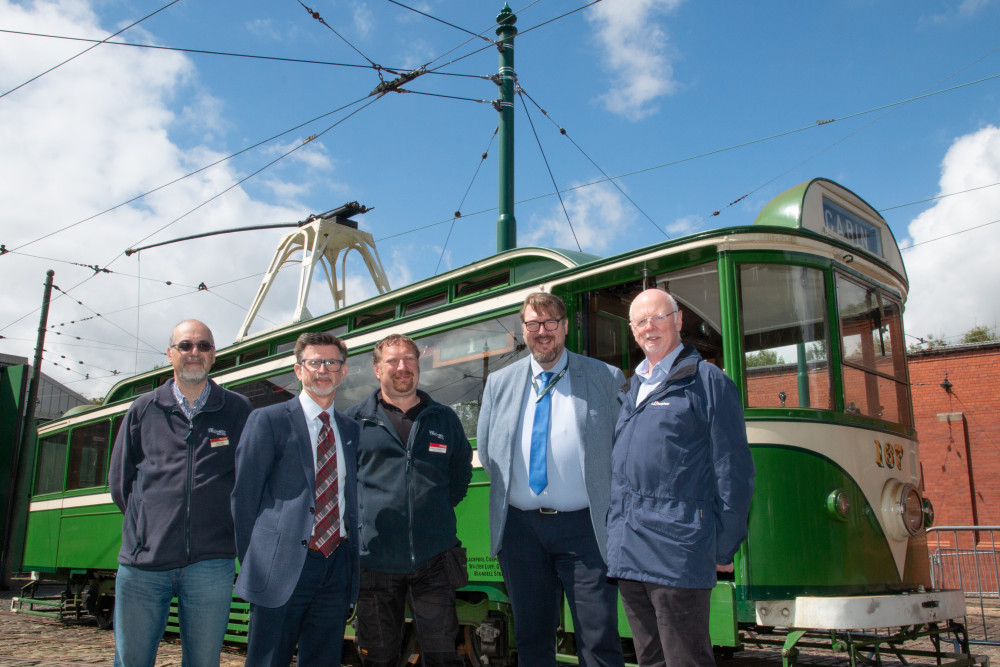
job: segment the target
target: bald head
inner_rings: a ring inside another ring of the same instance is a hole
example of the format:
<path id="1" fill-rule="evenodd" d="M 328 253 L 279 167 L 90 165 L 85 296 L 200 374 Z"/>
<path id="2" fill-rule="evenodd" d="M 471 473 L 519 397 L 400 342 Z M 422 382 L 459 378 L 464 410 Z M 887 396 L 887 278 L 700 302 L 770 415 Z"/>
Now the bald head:
<path id="1" fill-rule="evenodd" d="M 171 334 L 167 353 L 168 359 L 174 369 L 174 380 L 185 395 L 191 392 L 200 392 L 204 385 L 215 358 L 214 339 L 211 331 L 205 324 L 197 320 L 186 320 L 176 325 Z"/>
<path id="2" fill-rule="evenodd" d="M 663 290 L 655 288 L 642 291 L 633 301 L 629 310 L 631 328 L 636 341 L 645 354 L 650 365 L 655 365 L 680 345 L 680 334 L 682 323 L 682 315 L 673 297 Z"/>

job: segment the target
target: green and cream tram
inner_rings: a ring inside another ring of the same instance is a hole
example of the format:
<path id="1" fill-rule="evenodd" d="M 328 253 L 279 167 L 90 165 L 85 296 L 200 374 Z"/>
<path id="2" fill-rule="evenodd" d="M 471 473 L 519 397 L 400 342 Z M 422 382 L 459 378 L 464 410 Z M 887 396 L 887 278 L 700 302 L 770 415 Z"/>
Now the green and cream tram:
<path id="1" fill-rule="evenodd" d="M 951 632 L 965 646 L 959 619 L 966 614 L 962 593 L 930 589 L 925 533 L 934 513 L 923 495 L 902 326 L 908 283 L 900 252 L 886 222 L 861 198 L 834 182 L 816 178 L 772 199 L 752 224 L 704 232 L 606 258 L 541 248 L 518 248 L 325 315 L 245 338 L 218 352 L 213 378 L 260 406 L 288 399 L 298 391 L 291 346 L 302 331 L 333 331 L 350 347 L 349 374 L 337 393 L 337 408 L 352 406 L 373 390 L 371 346 L 390 331 L 410 334 L 421 348 L 421 388 L 456 410 L 473 440 L 486 376 L 526 354 L 517 313 L 525 295 L 542 289 L 560 295 L 569 307 L 569 348 L 631 372 L 643 357 L 628 329 L 628 304 L 643 287 L 663 286 L 684 310 L 682 339 L 727 373 L 742 391 L 748 435 L 757 471 L 748 538 L 737 555 L 733 577 L 719 582 L 713 596 L 712 631 L 715 645 L 735 650 L 750 633 L 784 644 L 786 662 L 793 662 L 798 647 L 818 644 L 857 653 L 893 643 L 896 651 L 916 636 Z M 130 401 L 168 379 L 169 368 L 151 371 L 116 385 L 103 404 L 41 427 L 23 569 L 66 584 L 66 597 L 108 622 L 122 519 L 106 489 L 109 448 Z M 487 501 L 489 481 L 477 466 L 469 494 L 458 508 L 460 537 L 469 551 L 470 584 L 460 592 L 463 635 L 455 639 L 472 655 L 488 656 L 491 665 L 517 661 L 504 586 L 497 563 L 489 555 Z M 238 642 L 246 626 L 246 606 L 235 599 L 229 638 Z M 561 651 L 572 662 L 572 627 L 568 611 Z M 41 608 L 29 590 L 19 603 L 23 609 Z M 620 632 L 626 640 L 630 633 L 622 615 Z"/>

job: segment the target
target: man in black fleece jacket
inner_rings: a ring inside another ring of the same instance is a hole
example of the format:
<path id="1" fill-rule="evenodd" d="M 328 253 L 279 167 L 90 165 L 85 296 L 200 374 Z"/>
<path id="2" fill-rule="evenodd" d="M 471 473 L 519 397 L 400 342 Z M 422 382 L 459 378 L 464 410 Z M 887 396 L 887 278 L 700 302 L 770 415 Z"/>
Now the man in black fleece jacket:
<path id="1" fill-rule="evenodd" d="M 115 667 L 152 667 L 167 620 L 171 597 L 177 597 L 184 665 L 218 665 L 230 608 L 235 572 L 236 545 L 229 498 L 235 481 L 235 451 L 252 404 L 245 397 L 220 387 L 207 377 L 215 358 L 214 339 L 206 324 L 190 319 L 175 326 L 166 353 L 175 377 L 132 403 L 119 430 L 112 454 L 109 478 L 111 497 L 124 514 L 114 617 Z"/>
<path id="2" fill-rule="evenodd" d="M 455 608 L 455 591 L 464 568 L 454 509 L 466 494 L 471 477 L 471 448 L 456 412 L 417 389 L 419 378 L 419 349 L 411 338 L 395 333 L 378 342 L 373 350 L 374 372 L 381 385 L 369 398 L 348 410 L 347 415 L 360 423 L 358 466 L 361 548 L 361 585 L 357 608 L 357 641 L 365 667 L 396 665 L 401 646 L 405 604 L 409 599 L 423 664 L 430 667 L 448 665 L 459 667 L 465 663 L 454 647 L 458 624 Z"/>

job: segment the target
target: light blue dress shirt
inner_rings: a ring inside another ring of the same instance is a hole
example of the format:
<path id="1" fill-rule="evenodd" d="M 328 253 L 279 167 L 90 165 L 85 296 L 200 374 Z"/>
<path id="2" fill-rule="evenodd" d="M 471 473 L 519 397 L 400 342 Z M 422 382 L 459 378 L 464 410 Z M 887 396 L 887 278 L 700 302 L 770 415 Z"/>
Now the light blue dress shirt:
<path id="1" fill-rule="evenodd" d="M 682 345 L 679 344 L 650 370 L 650 365 L 648 359 L 644 359 L 637 367 L 635 371 L 642 381 L 638 391 L 636 405 L 641 404 L 649 394 L 663 383 L 670 369 L 682 350 Z"/>
<path id="2" fill-rule="evenodd" d="M 547 454 L 547 470 L 548 484 L 541 494 L 534 494 L 529 487 L 528 477 L 532 427 L 536 402 L 536 393 L 531 381 L 532 376 L 541 391 L 543 387 L 538 377 L 545 370 L 531 357 L 530 362 L 530 377 L 525 377 L 526 391 L 520 419 L 520 436 L 513 451 L 510 504 L 525 511 L 543 507 L 563 511 L 573 511 L 588 508 L 589 504 L 582 466 L 582 449 L 584 445 L 584 434 L 578 433 L 574 402 L 570 373 L 566 373 L 560 378 L 551 391 L 550 427 Z M 556 376 L 568 366 L 568 355 L 565 351 L 550 371 Z"/>

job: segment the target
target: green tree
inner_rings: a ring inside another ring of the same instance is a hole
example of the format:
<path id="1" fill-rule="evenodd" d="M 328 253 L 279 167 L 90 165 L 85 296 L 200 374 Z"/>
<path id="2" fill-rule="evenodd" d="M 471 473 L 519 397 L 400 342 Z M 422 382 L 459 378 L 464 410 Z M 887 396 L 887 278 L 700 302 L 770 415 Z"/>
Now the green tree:
<path id="1" fill-rule="evenodd" d="M 746 366 L 749 368 L 756 367 L 771 366 L 785 363 L 784 359 L 773 350 L 769 350 L 765 349 L 757 352 L 746 354 Z"/>
<path id="2" fill-rule="evenodd" d="M 963 343 L 976 343 L 993 341 L 998 339 L 996 328 L 991 328 L 984 325 L 980 325 L 972 328 L 963 335 L 961 341 Z"/>

